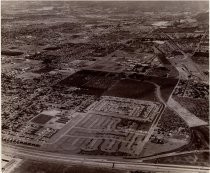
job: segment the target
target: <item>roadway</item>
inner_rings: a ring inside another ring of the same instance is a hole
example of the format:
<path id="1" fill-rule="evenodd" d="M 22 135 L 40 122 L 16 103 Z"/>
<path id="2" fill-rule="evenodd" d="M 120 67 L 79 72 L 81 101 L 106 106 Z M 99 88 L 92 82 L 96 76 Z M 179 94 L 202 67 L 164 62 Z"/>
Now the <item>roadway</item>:
<path id="1" fill-rule="evenodd" d="M 3 151 L 4 154 L 9 155 L 14 155 L 18 157 L 19 158 L 25 159 L 29 159 L 43 161 L 49 161 L 66 163 L 74 165 L 86 165 L 96 167 L 112 168 L 116 169 L 125 170 L 140 170 L 167 172 L 174 172 L 191 173 L 206 173 L 210 171 L 210 167 L 198 166 L 188 166 L 182 165 L 162 164 L 142 163 L 142 161 L 140 160 L 127 159 L 117 160 L 112 160 L 108 158 L 105 159 L 103 158 L 98 159 L 93 157 L 87 156 L 81 156 L 62 154 L 57 153 L 38 150 L 37 149 L 34 153 L 34 149 L 18 147 L 19 146 L 10 146 L 2 144 Z"/>
<path id="2" fill-rule="evenodd" d="M 180 59 L 180 63 L 178 64 L 185 64 L 181 66 L 183 66 L 183 68 L 184 68 L 188 70 L 188 72 L 192 75 L 190 76 L 195 76 L 199 78 L 200 80 L 205 81 L 206 81 L 206 77 L 199 67 L 198 67 L 196 63 L 193 62 L 190 55 L 185 53 L 177 44 L 174 40 L 174 39 L 169 36 L 168 34 L 161 32 L 161 34 L 165 35 L 169 40 L 172 45 L 173 45 L 182 53 L 183 57 L 184 58 Z M 200 45 L 201 42 L 204 37 L 205 37 L 206 33 L 206 31 L 203 36 L 199 42 L 197 47 L 195 48 L 194 53 Z M 176 68 L 178 67 L 176 66 L 175 66 Z M 193 71 L 190 70 L 193 69 Z M 172 59 L 171 61 L 173 61 Z"/>
<path id="3" fill-rule="evenodd" d="M 160 86 L 155 83 L 150 81 L 145 81 L 148 83 L 150 83 L 154 85 L 156 89 L 156 95 L 160 103 L 162 103 L 163 106 L 160 112 L 155 118 L 153 121 L 153 122 L 145 138 L 142 142 L 137 145 L 136 149 L 138 153 L 138 155 L 141 153 L 144 148 L 145 145 L 149 140 L 154 131 L 157 126 L 158 123 L 161 118 L 162 112 L 163 114 L 164 109 L 166 106 L 166 104 L 163 98 L 162 97 L 160 90 Z"/>

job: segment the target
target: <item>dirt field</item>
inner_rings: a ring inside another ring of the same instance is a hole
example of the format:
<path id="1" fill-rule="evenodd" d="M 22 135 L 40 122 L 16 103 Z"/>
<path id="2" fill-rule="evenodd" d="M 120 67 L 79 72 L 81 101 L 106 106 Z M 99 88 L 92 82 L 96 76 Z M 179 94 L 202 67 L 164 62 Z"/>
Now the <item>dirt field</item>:
<path id="1" fill-rule="evenodd" d="M 145 100 L 156 101 L 157 101 L 157 99 L 155 95 L 155 86 L 151 84 L 148 83 L 135 80 L 134 80 L 124 79 L 126 80 L 122 80 L 117 83 L 106 92 L 105 91 L 104 95 L 111 96 L 128 98 Z"/>

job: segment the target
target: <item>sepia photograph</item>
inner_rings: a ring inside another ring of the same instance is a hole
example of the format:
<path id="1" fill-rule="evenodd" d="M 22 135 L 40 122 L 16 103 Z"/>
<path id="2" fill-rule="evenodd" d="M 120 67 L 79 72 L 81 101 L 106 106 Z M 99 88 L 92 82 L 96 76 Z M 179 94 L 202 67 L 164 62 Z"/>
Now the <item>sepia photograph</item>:
<path id="1" fill-rule="evenodd" d="M 107 1 L 103 0 L 81 1 L 20 0 L 1 0 L 1 169 L 1 173 L 210 173 L 209 78 L 209 0 L 200 0 L 171 0 Z"/>

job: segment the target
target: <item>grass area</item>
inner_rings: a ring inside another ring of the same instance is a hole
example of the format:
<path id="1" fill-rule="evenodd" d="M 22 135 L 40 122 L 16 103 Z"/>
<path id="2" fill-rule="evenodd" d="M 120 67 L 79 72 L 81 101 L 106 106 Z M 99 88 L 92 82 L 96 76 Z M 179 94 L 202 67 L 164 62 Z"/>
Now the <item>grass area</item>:
<path id="1" fill-rule="evenodd" d="M 160 86 L 160 88 L 161 94 L 164 100 L 167 101 L 173 90 L 178 81 L 177 79 L 171 78 L 156 77 L 150 76 L 146 76 L 139 74 L 136 73 L 128 76 L 130 77 L 128 78 L 138 80 L 144 82 L 153 82 Z"/>
<path id="2" fill-rule="evenodd" d="M 138 99 L 144 100 L 157 101 L 157 99 L 155 95 L 155 86 L 149 83 L 138 81 L 137 80 L 125 79 L 126 80 L 122 80 L 117 83 L 106 92 L 105 91 L 104 95 L 111 96 L 127 98 Z"/>
<path id="3" fill-rule="evenodd" d="M 40 124 L 44 124 L 49 121 L 52 117 L 53 116 L 41 114 L 39 115 L 32 120 L 32 122 Z"/>
<path id="4" fill-rule="evenodd" d="M 125 173 L 125 171 L 115 170 L 114 169 L 100 168 L 91 167 L 83 166 L 77 165 L 79 166 L 73 166 L 67 165 L 60 163 L 41 162 L 28 160 L 24 162 L 20 165 L 20 166 L 15 169 L 14 169 L 12 173 Z"/>
<path id="5" fill-rule="evenodd" d="M 90 80 L 94 78 L 96 75 L 97 77 L 97 73 L 94 73 L 94 71 L 80 71 L 76 73 L 75 73 L 72 75 L 66 78 L 60 82 L 56 85 L 69 86 L 73 86 L 80 87 L 86 83 Z"/>

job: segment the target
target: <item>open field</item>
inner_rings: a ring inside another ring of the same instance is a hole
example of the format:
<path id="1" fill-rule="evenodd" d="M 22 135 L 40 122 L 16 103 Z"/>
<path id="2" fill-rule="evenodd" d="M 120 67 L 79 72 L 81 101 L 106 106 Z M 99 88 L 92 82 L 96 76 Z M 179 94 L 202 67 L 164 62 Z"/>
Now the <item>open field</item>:
<path id="1" fill-rule="evenodd" d="M 115 72 L 88 70 L 87 69 L 78 72 L 64 79 L 60 82 L 55 85 L 54 88 L 64 87 L 68 87 L 72 86 L 81 88 L 80 92 L 92 95 L 100 96 L 101 95 L 116 96 L 124 98 L 142 99 L 145 100 L 158 101 L 156 94 L 156 86 L 151 83 L 155 83 L 160 86 L 160 90 L 163 98 L 166 102 L 173 90 L 178 80 L 171 78 L 164 78 L 151 76 L 147 76 L 135 73 L 131 74 L 119 73 Z"/>
<path id="2" fill-rule="evenodd" d="M 139 81 L 135 80 L 121 80 L 112 87 L 106 92 L 105 91 L 104 95 L 120 97 L 136 99 L 148 100 L 153 101 L 157 101 L 157 99 L 155 96 L 155 86 L 149 83 Z"/>

